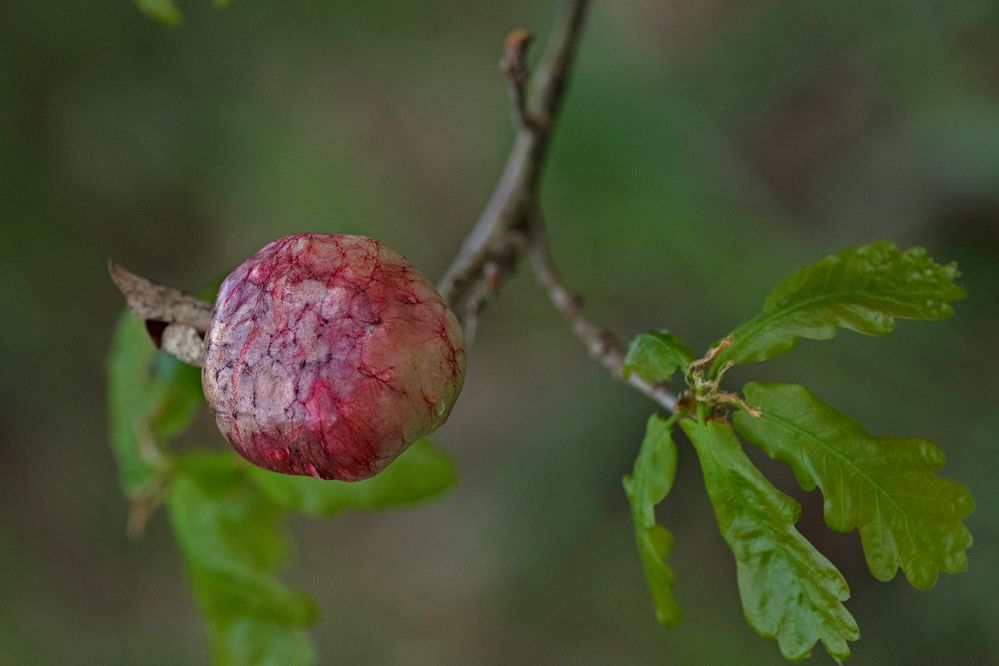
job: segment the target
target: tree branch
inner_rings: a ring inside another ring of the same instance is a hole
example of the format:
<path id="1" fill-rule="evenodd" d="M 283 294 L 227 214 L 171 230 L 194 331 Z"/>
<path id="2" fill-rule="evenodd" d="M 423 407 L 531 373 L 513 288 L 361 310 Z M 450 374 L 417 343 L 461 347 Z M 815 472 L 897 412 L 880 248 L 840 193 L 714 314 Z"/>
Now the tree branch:
<path id="1" fill-rule="evenodd" d="M 439 291 L 465 325 L 467 332 L 473 331 L 477 315 L 492 298 L 516 267 L 524 252 L 532 216 L 538 199 L 542 170 L 565 89 L 565 83 L 576 51 L 589 0 L 574 0 L 568 3 L 553 30 L 545 56 L 531 80 L 532 86 L 529 96 L 525 90 L 527 82 L 526 53 L 531 40 L 530 33 L 523 29 L 514 30 L 507 38 L 500 67 L 506 74 L 518 123 L 517 136 L 501 177 L 478 222 L 466 238 L 458 254 L 438 285 Z"/>
<path id="2" fill-rule="evenodd" d="M 553 262 L 543 221 L 539 214 L 535 219 L 528 251 L 535 275 L 538 281 L 546 290 L 553 305 L 569 325 L 573 333 L 583 344 L 591 358 L 608 369 L 616 379 L 623 381 L 657 403 L 671 413 L 677 410 L 677 398 L 662 385 L 647 382 L 634 372 L 625 377 L 623 370 L 626 348 L 612 332 L 602 328 L 585 316 L 582 310 L 582 299 L 564 284 Z"/>
<path id="3" fill-rule="evenodd" d="M 469 338 L 474 331 L 477 316 L 497 292 L 526 251 L 529 255 L 538 281 L 547 290 L 550 299 L 592 358 L 608 369 L 615 378 L 626 382 L 670 412 L 676 412 L 676 397 L 664 387 L 646 382 L 634 373 L 625 378 L 623 371 L 625 348 L 615 335 L 584 317 L 580 298 L 563 283 L 552 261 L 540 204 L 540 184 L 543 165 L 562 101 L 588 5 L 587 0 L 576 0 L 570 4 L 553 30 L 546 56 L 530 80 L 535 85 L 529 99 L 525 90 L 529 80 L 525 59 L 532 39 L 528 31 L 519 28 L 508 35 L 500 65 L 505 74 L 518 130 L 518 135 L 501 178 L 486 208 L 439 285 L 439 290 L 462 320 Z"/>
<path id="4" fill-rule="evenodd" d="M 625 347 L 616 336 L 587 319 L 582 310 L 581 299 L 563 283 L 552 261 L 540 204 L 540 187 L 542 171 L 589 4 L 588 0 L 571 0 L 564 9 L 552 32 L 546 53 L 533 75 L 529 74 L 525 59 L 533 37 L 525 28 L 512 31 L 506 39 L 500 67 L 506 76 L 518 133 L 501 176 L 488 203 L 437 288 L 464 325 L 469 341 L 474 333 L 477 317 L 494 297 L 525 254 L 529 254 L 537 280 L 546 289 L 553 304 L 593 359 L 608 369 L 615 378 L 624 381 L 668 411 L 675 413 L 677 398 L 664 387 L 643 381 L 636 373 L 624 378 Z M 189 364 L 200 365 L 204 335 L 210 320 L 212 305 L 172 288 L 158 286 L 109 262 L 110 273 L 133 311 L 145 319 L 156 344 Z"/>
<path id="5" fill-rule="evenodd" d="M 533 40 L 533 36 L 528 29 L 520 28 L 509 33 L 504 43 L 504 53 L 499 65 L 507 79 L 508 89 L 514 110 L 514 114 L 518 127 L 532 132 L 540 130 L 541 121 L 533 117 L 527 107 L 526 85 L 528 81 L 528 72 L 526 60 L 527 51 Z"/>

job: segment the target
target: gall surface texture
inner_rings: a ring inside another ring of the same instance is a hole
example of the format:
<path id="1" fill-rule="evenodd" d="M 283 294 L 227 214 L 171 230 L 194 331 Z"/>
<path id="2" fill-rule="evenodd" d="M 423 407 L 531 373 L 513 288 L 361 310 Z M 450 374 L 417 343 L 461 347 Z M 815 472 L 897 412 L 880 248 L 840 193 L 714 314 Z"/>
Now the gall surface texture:
<path id="1" fill-rule="evenodd" d="M 256 465 L 278 472 L 349 481 L 365 479 L 379 472 L 415 440 L 444 423 L 462 385 L 465 362 L 461 329 L 455 317 L 431 284 L 402 256 L 370 238 L 346 235 L 296 234 L 274 241 L 238 267 L 222 283 L 208 332 L 202 378 L 205 394 L 221 432 L 240 454 Z"/>

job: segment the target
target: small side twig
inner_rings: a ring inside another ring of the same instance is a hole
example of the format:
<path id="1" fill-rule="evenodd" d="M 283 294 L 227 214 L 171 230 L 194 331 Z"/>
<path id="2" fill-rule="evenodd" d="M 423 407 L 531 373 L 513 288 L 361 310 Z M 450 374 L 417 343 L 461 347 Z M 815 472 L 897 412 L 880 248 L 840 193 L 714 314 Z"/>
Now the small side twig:
<path id="1" fill-rule="evenodd" d="M 585 316 L 582 307 L 582 299 L 567 287 L 560 277 L 552 259 L 543 222 L 539 215 L 536 220 L 529 248 L 530 259 L 538 282 L 545 288 L 554 307 L 568 324 L 575 335 L 583 344 L 591 358 L 606 368 L 616 379 L 624 381 L 671 413 L 677 411 L 677 398 L 665 387 L 647 382 L 636 373 L 632 373 L 625 377 L 623 371 L 626 349 L 622 342 L 611 332 L 601 327 Z"/>
<path id="2" fill-rule="evenodd" d="M 501 69 L 506 75 L 508 89 L 516 121 L 519 127 L 532 132 L 542 129 L 539 120 L 531 115 L 527 107 L 526 85 L 528 81 L 528 71 L 526 61 L 527 52 L 533 40 L 533 34 L 525 28 L 518 28 L 509 33 L 504 44 L 504 52 L 499 64 Z"/>
<path id="3" fill-rule="evenodd" d="M 156 472 L 146 487 L 132 497 L 126 527 L 126 534 L 130 539 L 137 540 L 143 535 L 145 527 L 164 499 L 168 490 L 171 467 L 171 461 L 161 450 L 152 429 L 146 424 L 142 424 L 137 431 L 140 458 Z"/>
<path id="4" fill-rule="evenodd" d="M 166 497 L 169 490 L 169 478 L 164 474 L 155 479 L 149 487 L 132 498 L 126 524 L 126 534 L 130 540 L 138 540 L 143 536 L 146 526 Z"/>

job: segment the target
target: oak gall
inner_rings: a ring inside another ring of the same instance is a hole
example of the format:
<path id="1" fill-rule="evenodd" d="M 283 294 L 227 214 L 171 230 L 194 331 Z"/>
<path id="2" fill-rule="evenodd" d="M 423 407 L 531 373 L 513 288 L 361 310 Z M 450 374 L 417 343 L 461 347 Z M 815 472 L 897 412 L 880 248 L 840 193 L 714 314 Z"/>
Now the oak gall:
<path id="1" fill-rule="evenodd" d="M 362 480 L 379 472 L 415 440 L 444 423 L 462 386 L 465 361 L 461 328 L 452 312 L 429 282 L 405 258 L 375 240 L 359 236 L 302 233 L 275 240 L 234 270 L 222 283 L 207 336 L 202 380 L 206 398 L 222 434 L 242 456 L 254 464 L 277 472 L 348 481 Z"/>

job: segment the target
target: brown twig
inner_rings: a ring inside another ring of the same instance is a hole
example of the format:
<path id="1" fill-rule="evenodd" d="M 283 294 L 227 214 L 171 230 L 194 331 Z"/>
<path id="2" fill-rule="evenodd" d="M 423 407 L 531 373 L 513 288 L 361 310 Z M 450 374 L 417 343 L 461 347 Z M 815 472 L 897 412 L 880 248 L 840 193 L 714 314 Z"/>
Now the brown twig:
<path id="1" fill-rule="evenodd" d="M 130 539 L 139 539 L 143 534 L 145 527 L 164 499 L 168 490 L 172 467 L 169 457 L 163 453 L 150 426 L 145 423 L 138 425 L 136 433 L 139 445 L 138 452 L 141 458 L 154 472 L 153 477 L 145 487 L 131 498 L 131 504 L 127 521 L 126 532 Z"/>
<path id="2" fill-rule="evenodd" d="M 504 44 L 504 52 L 499 64 L 500 68 L 506 76 L 509 93 L 518 127 L 530 131 L 536 131 L 540 129 L 540 121 L 531 114 L 527 107 L 527 98 L 526 85 L 528 81 L 528 72 L 526 60 L 527 53 L 534 37 L 528 29 L 520 28 L 509 33 Z"/>
<path id="3" fill-rule="evenodd" d="M 520 28 L 508 36 L 501 67 L 506 74 L 518 123 L 518 132 L 503 172 L 489 201 L 475 226 L 466 238 L 458 254 L 438 285 L 438 289 L 468 329 L 474 327 L 474 319 L 499 289 L 523 256 L 532 215 L 537 203 L 543 165 L 565 89 L 565 84 L 577 46 L 589 0 L 574 0 L 568 4 L 553 30 L 545 56 L 530 81 L 532 85 L 528 90 L 525 60 L 529 33 Z"/>
<path id="4" fill-rule="evenodd" d="M 532 95 L 527 96 L 528 73 L 525 60 L 532 36 L 524 29 L 516 29 L 508 35 L 500 65 L 506 76 L 513 110 L 518 126 L 518 135 L 501 178 L 481 217 L 439 285 L 439 289 L 462 319 L 469 337 L 474 333 L 477 315 L 499 289 L 525 252 L 529 254 L 537 279 L 548 292 L 550 299 L 592 358 L 608 369 L 611 373 L 671 412 L 676 410 L 676 397 L 662 386 L 648 383 L 633 373 L 625 379 L 623 371 L 625 348 L 615 335 L 592 322 L 582 312 L 581 301 L 562 281 L 552 261 L 540 206 L 540 183 L 543 166 L 588 6 L 587 0 L 577 0 L 570 4 L 553 31 L 546 57 L 530 79 L 533 84 Z"/>
<path id="5" fill-rule="evenodd" d="M 529 247 L 529 255 L 536 278 L 546 290 L 553 305 L 566 321 L 577 338 L 582 342 L 590 357 L 608 369 L 615 378 L 625 382 L 670 412 L 675 412 L 677 408 L 677 398 L 663 386 L 647 382 L 636 373 L 631 373 L 626 378 L 623 371 L 626 348 L 613 333 L 599 326 L 584 315 L 582 308 L 582 299 L 564 284 L 553 262 L 543 221 L 539 214 L 535 219 Z"/>

